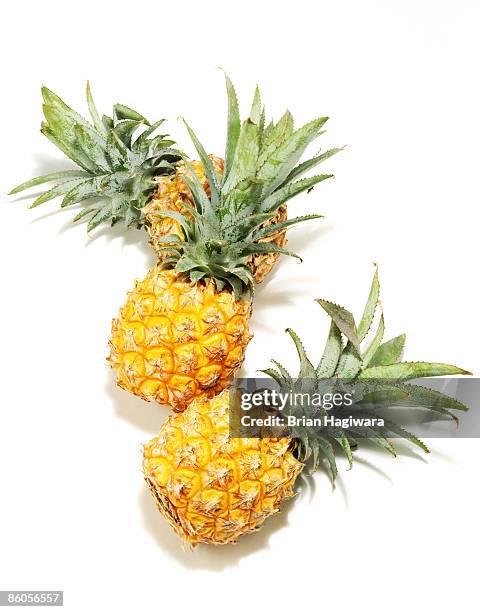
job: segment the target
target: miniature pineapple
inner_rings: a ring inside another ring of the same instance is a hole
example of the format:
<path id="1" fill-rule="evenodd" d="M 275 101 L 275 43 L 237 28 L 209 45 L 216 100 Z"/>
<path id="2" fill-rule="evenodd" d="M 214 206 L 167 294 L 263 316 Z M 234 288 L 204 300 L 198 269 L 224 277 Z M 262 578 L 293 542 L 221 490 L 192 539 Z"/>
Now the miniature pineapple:
<path id="1" fill-rule="evenodd" d="M 143 468 L 146 481 L 160 510 L 175 530 L 191 544 L 204 543 L 226 543 L 236 541 L 239 536 L 260 526 L 268 516 L 279 510 L 280 503 L 293 495 L 293 485 L 303 466 L 289 450 L 289 439 L 229 439 L 229 415 L 230 392 L 226 390 L 212 400 L 201 398 L 194 401 L 184 413 L 169 417 L 158 436 L 145 446 Z"/>
<path id="2" fill-rule="evenodd" d="M 87 100 L 92 123 L 70 108 L 54 92 L 42 87 L 44 120 L 41 132 L 79 167 L 38 177 L 15 187 L 10 193 L 14 194 L 48 182 L 55 185 L 33 200 L 31 208 L 62 196 L 61 208 L 81 204 L 85 207 L 74 217 L 74 221 L 88 220 L 88 232 L 103 223 L 115 224 L 123 221 L 127 228 L 146 228 L 151 242 L 161 261 L 164 257 L 163 237 L 174 233 L 183 234 L 176 219 L 167 219 L 161 214 L 167 210 L 189 216 L 189 210 L 194 204 L 194 198 L 183 176 L 191 171 L 198 179 L 209 199 L 211 194 L 207 169 L 202 161 L 195 161 L 188 165 L 180 161 L 186 156 L 172 146 L 176 143 L 165 134 L 154 135 L 164 120 L 151 123 L 142 115 L 129 107 L 119 104 L 114 105 L 112 117 L 105 115 L 100 118 L 87 82 Z M 271 186 L 270 195 L 286 185 L 309 169 L 336 153 L 340 149 L 332 149 L 305 162 L 294 168 L 297 152 L 306 148 L 299 146 L 302 138 L 310 138 L 311 134 L 308 130 L 293 132 L 293 119 L 287 112 L 277 125 L 262 126 L 257 135 L 264 140 L 253 145 L 262 148 L 261 152 L 253 150 L 250 163 L 231 175 L 239 181 L 255 179 L 251 174 L 256 163 L 259 175 L 265 162 L 264 174 L 271 173 L 278 153 L 280 163 L 285 162 L 287 155 L 292 155 L 291 163 L 292 175 L 288 177 L 280 172 L 278 184 Z M 277 251 L 253 253 L 247 262 L 256 282 L 260 282 L 272 269 L 279 256 Z M 267 230 L 266 234 L 255 239 L 259 242 L 274 244 L 281 247 L 285 245 L 285 228 L 279 228 L 275 234 L 268 231 L 268 226 L 273 220 L 282 222 L 287 219 L 286 206 L 279 206 L 272 220 L 268 219 L 259 228 Z M 225 153 L 226 161 L 212 155 L 210 159 L 216 175 L 220 176 L 233 158 L 239 135 L 232 132 L 229 141 L 230 149 Z M 229 81 L 231 113 L 239 112 L 233 87 Z M 242 190 L 238 184 L 237 194 Z"/>
<path id="3" fill-rule="evenodd" d="M 192 130 L 187 128 L 202 162 L 208 184 L 208 193 L 191 164 L 185 160 L 186 173 L 181 177 L 191 192 L 194 205 L 189 207 L 188 214 L 171 210 L 155 211 L 158 216 L 175 222 L 171 234 L 162 235 L 159 251 L 165 254 L 162 263 L 154 267 L 129 295 L 127 302 L 112 326 L 110 362 L 116 372 L 118 385 L 145 399 L 168 404 L 178 411 L 183 410 L 197 397 L 210 397 L 224 389 L 243 361 L 245 348 L 251 337 L 249 323 L 254 277 L 251 266 L 252 256 L 286 254 L 298 257 L 273 241 L 265 242 L 266 238 L 278 235 L 299 222 L 322 217 L 316 214 L 280 221 L 279 210 L 287 200 L 332 176 L 319 175 L 294 181 L 302 172 L 322 161 L 318 158 L 296 165 L 307 145 L 320 135 L 326 118 L 316 119 L 292 133 L 290 115 L 274 124 L 264 127 L 264 111 L 257 88 L 249 117 L 241 124 L 233 88 L 227 76 L 229 115 L 224 174 L 218 172 L 214 161 L 208 156 Z"/>
<path id="4" fill-rule="evenodd" d="M 279 510 L 282 502 L 293 495 L 295 480 L 306 464 L 314 471 L 325 461 L 334 481 L 337 473 L 335 447 L 341 449 L 352 464 L 352 447 L 362 441 L 355 430 L 324 426 L 320 435 L 294 438 L 230 438 L 229 411 L 233 408 L 237 397 L 232 391 L 226 390 L 214 399 L 198 398 L 181 414 L 169 417 L 156 437 L 144 447 L 143 472 L 158 508 L 178 534 L 192 546 L 199 543 L 222 544 L 236 541 L 240 536 L 259 528 L 268 517 Z M 456 418 L 451 410 L 466 410 L 465 406 L 456 400 L 438 392 L 407 383 L 409 379 L 431 376 L 470 374 L 464 370 L 447 364 L 400 361 L 406 336 L 399 336 L 382 344 L 384 325 L 382 313 L 377 330 L 369 344 L 362 350 L 361 344 L 372 324 L 379 297 L 378 277 L 376 272 L 368 300 L 358 328 L 350 311 L 325 300 L 317 301 L 332 319 L 330 331 L 322 359 L 315 368 L 309 360 L 297 335 L 291 330 L 287 330 L 295 343 L 300 360 L 299 380 L 307 380 L 319 385 L 327 378 L 335 377 L 368 381 L 396 380 L 395 389 L 408 398 L 408 405 L 429 408 L 433 413 Z M 373 429 L 369 437 L 383 449 L 395 455 L 395 449 L 387 435 L 403 436 L 428 453 L 428 448 L 417 438 L 394 423 L 386 420 L 385 427 Z M 281 391 L 287 392 L 292 389 L 293 379 L 277 361 L 276 368 L 263 371 L 276 380 Z"/>
<path id="5" fill-rule="evenodd" d="M 225 388 L 234 373 L 243 361 L 246 347 L 252 336 L 249 326 L 251 311 L 251 301 L 247 296 L 237 299 L 232 291 L 225 288 L 218 292 L 213 280 L 193 282 L 185 275 L 174 270 L 164 270 L 158 265 L 149 271 L 145 279 L 137 283 L 112 325 L 110 362 L 117 372 L 117 385 L 147 401 L 154 401 L 172 406 L 177 411 L 183 410 L 195 397 L 202 396 L 210 397 Z"/>
<path id="6" fill-rule="evenodd" d="M 162 249 L 165 245 L 161 238 L 169 234 L 184 235 L 178 221 L 160 216 L 159 212 L 170 211 L 179 212 L 190 218 L 189 210 L 194 204 L 190 189 L 181 176 L 189 173 L 182 161 L 173 175 L 157 178 L 158 186 L 149 203 L 144 209 L 145 219 L 145 225 L 150 237 L 150 242 L 161 261 L 166 256 Z M 272 270 L 279 257 L 279 253 L 260 253 L 251 256 L 247 262 L 256 283 L 260 283 Z M 211 197 L 210 188 L 202 161 L 192 161 L 191 167 L 209 198 Z M 261 242 L 272 242 L 281 247 L 286 245 L 285 230 L 259 240 Z M 287 220 L 287 205 L 282 205 L 272 220 L 265 223 L 262 227 Z M 224 169 L 224 160 L 213 155 L 209 155 L 217 175 L 223 175 Z"/>

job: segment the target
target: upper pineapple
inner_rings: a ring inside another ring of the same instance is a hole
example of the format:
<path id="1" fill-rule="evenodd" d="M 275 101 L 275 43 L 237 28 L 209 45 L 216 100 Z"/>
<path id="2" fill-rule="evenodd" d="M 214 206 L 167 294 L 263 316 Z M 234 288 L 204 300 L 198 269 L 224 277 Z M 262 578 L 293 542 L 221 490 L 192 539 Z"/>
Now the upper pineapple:
<path id="1" fill-rule="evenodd" d="M 69 107 L 52 91 L 42 87 L 44 120 L 40 131 L 77 164 L 78 169 L 55 172 L 23 183 L 12 190 L 11 194 L 50 182 L 54 185 L 33 201 L 31 208 L 61 196 L 63 207 L 81 203 L 86 205 L 73 220 L 88 219 L 88 231 L 105 222 L 114 224 L 122 219 L 128 227 L 144 227 L 158 238 L 154 243 L 157 252 L 171 254 L 165 261 L 195 281 L 205 277 L 214 277 L 219 288 L 228 283 L 239 294 L 252 283 L 253 275 L 259 282 L 271 268 L 276 257 L 282 253 L 293 255 L 284 249 L 284 232 L 292 225 L 321 215 L 308 215 L 287 220 L 284 204 L 293 197 L 333 175 L 327 174 L 301 179 L 302 175 L 340 150 L 332 148 L 299 164 L 300 159 L 310 143 L 320 136 L 327 117 L 321 117 L 294 131 L 292 115 L 287 111 L 278 122 L 265 125 L 265 114 L 257 87 L 249 117 L 241 123 L 236 95 L 231 81 L 226 77 L 229 110 L 225 161 L 207 155 L 192 130 L 187 126 L 201 160 L 200 165 L 207 181 L 201 180 L 184 154 L 173 148 L 174 142 L 154 133 L 164 120 L 151 123 L 139 113 L 123 105 L 115 104 L 112 117 L 100 118 L 87 83 L 87 100 L 92 122 L 88 121 Z M 183 208 L 170 208 L 171 202 L 156 191 L 159 177 L 171 174 L 186 185 L 191 197 L 185 200 Z M 157 223 L 168 217 L 171 223 Z M 164 235 L 165 227 L 170 228 L 171 234 Z"/>
<path id="2" fill-rule="evenodd" d="M 309 144 L 320 136 L 327 117 L 318 118 L 294 131 L 292 115 L 287 111 L 277 123 L 265 124 L 265 111 L 262 105 L 258 88 L 255 93 L 250 113 L 247 119 L 241 123 L 236 95 L 230 79 L 226 76 L 228 103 L 228 117 L 224 172 L 220 175 L 193 131 L 185 124 L 204 167 L 210 191 L 209 196 L 188 161 L 184 159 L 187 171 L 182 177 L 191 191 L 194 205 L 190 207 L 189 215 L 173 211 L 158 211 L 159 216 L 173 219 L 180 224 L 183 236 L 172 234 L 162 238 L 164 249 L 169 255 L 164 262 L 189 275 L 194 282 L 204 278 L 214 278 L 220 290 L 225 284 L 232 287 L 236 295 L 240 295 L 245 288 L 253 286 L 253 275 L 247 263 L 252 255 L 263 253 L 282 253 L 299 257 L 277 244 L 261 240 L 302 221 L 321 217 L 321 215 L 307 215 L 284 220 L 277 216 L 279 208 L 290 199 L 333 175 L 325 174 L 299 179 L 305 173 L 340 150 L 332 149 L 298 164 Z"/>
<path id="3" fill-rule="evenodd" d="M 42 87 L 44 120 L 40 131 L 78 166 L 78 170 L 61 171 L 38 177 L 16 187 L 9 193 L 14 194 L 41 184 L 54 183 L 53 187 L 43 193 L 31 204 L 31 208 L 63 195 L 62 207 L 84 202 L 88 204 L 74 219 L 88 218 L 88 231 L 105 222 L 113 224 L 123 219 L 127 227 L 143 225 L 144 214 L 142 210 L 156 187 L 154 177 L 174 172 L 176 162 L 180 160 L 180 153 L 171 147 L 175 142 L 167 139 L 167 135 L 153 135 L 164 119 L 151 123 L 135 110 L 120 104 L 114 104 L 112 117 L 105 115 L 100 119 L 87 82 L 86 95 L 92 123 L 70 108 L 54 93 L 46 87 Z"/>
<path id="4" fill-rule="evenodd" d="M 355 415 L 377 416 L 375 409 L 395 406 L 420 407 L 430 410 L 437 415 L 457 419 L 452 410 L 468 410 L 465 406 L 454 398 L 425 387 L 407 383 L 413 379 L 438 376 L 468 375 L 472 373 L 452 365 L 432 362 L 407 362 L 401 360 L 406 338 L 404 334 L 382 343 L 384 331 L 384 317 L 381 311 L 376 331 L 365 348 L 361 346 L 371 328 L 379 301 L 380 288 L 377 270 L 375 272 L 368 299 L 358 327 L 351 312 L 336 304 L 322 299 L 316 300 L 332 319 L 329 334 L 322 358 L 316 367 L 311 363 L 297 334 L 291 329 L 286 330 L 295 343 L 300 363 L 300 369 L 297 379 L 293 378 L 281 364 L 272 359 L 276 367 L 262 371 L 277 381 L 283 391 L 290 390 L 306 381 L 310 393 L 322 388 L 326 379 L 347 379 L 350 383 L 355 381 Z M 384 427 L 373 426 L 369 429 L 341 428 L 324 425 L 320 432 L 291 431 L 293 454 L 302 463 L 310 462 L 313 471 L 326 459 L 333 479 L 337 473 L 334 449 L 337 444 L 343 451 L 352 465 L 352 450 L 362 438 L 368 437 L 382 448 L 395 456 L 396 451 L 388 436 L 404 437 L 428 453 L 428 449 L 422 441 L 390 419 L 384 419 Z M 318 416 L 322 417 L 327 414 L 322 407 L 314 407 Z M 287 406 L 286 410 L 295 412 L 296 408 Z"/>

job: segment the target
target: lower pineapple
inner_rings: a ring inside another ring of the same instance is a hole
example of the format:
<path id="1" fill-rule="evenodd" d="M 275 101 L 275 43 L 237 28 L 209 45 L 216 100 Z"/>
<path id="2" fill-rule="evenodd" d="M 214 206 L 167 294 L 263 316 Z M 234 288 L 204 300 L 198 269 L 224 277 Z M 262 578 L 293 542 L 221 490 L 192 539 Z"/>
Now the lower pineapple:
<path id="1" fill-rule="evenodd" d="M 145 226 L 150 238 L 150 243 L 161 261 L 166 256 L 162 248 L 166 245 L 161 239 L 170 234 L 176 234 L 182 236 L 183 232 L 179 222 L 174 219 L 160 216 L 159 213 L 170 211 L 188 216 L 189 207 L 194 206 L 191 190 L 181 176 L 189 173 L 184 163 L 180 163 L 173 175 L 157 177 L 157 187 L 153 194 L 151 199 L 143 211 L 145 218 Z M 281 254 L 273 252 L 252 255 L 247 262 L 256 283 L 261 283 L 272 270 Z M 211 196 L 210 187 L 205 173 L 205 169 L 201 161 L 192 161 L 191 166 L 209 199 Z M 282 248 L 287 242 L 285 231 L 280 231 L 258 241 L 275 244 Z M 268 226 L 272 223 L 279 223 L 287 220 L 287 206 L 283 205 L 279 208 L 277 213 L 273 219 L 265 223 L 262 227 Z M 224 159 L 209 154 L 215 170 L 219 175 L 223 175 L 224 169 Z"/>
<path id="2" fill-rule="evenodd" d="M 238 537 L 261 526 L 268 517 L 279 510 L 280 503 L 293 495 L 293 485 L 303 466 L 290 452 L 290 439 L 229 439 L 229 414 L 230 392 L 226 390 L 212 400 L 204 398 L 195 400 L 184 413 L 169 417 L 158 435 L 145 446 L 143 466 L 144 476 L 160 511 L 179 535 L 192 545 L 200 543 L 223 544 L 236 541 Z"/>
<path id="3" fill-rule="evenodd" d="M 113 320 L 109 360 L 117 375 L 117 383 L 123 388 L 146 400 L 170 405 L 177 411 L 183 410 L 192 399 L 200 395 L 212 396 L 225 388 L 233 374 L 243 361 L 245 349 L 252 336 L 249 327 L 251 303 L 248 299 L 236 299 L 231 291 L 216 291 L 213 280 L 195 283 L 174 270 L 162 270 L 158 264 L 149 271 L 145 279 L 136 283 L 117 319 Z"/>
<path id="4" fill-rule="evenodd" d="M 202 397 L 192 402 L 185 412 L 168 418 L 157 436 L 144 447 L 143 474 L 159 509 L 179 535 L 192 545 L 200 543 L 224 544 L 236 541 L 240 536 L 259 528 L 268 517 L 279 510 L 282 501 L 292 497 L 296 478 L 307 464 L 312 472 L 326 462 L 334 481 L 337 473 L 335 448 L 341 449 L 351 465 L 353 449 L 365 439 L 365 432 L 325 424 L 317 431 L 284 431 L 291 437 L 279 438 L 234 438 L 229 436 L 229 410 L 234 399 L 229 390 L 212 399 Z M 263 371 L 275 380 L 287 398 L 295 385 L 294 380 L 311 382 L 310 392 L 319 392 L 326 378 L 333 378 L 375 382 L 380 398 L 377 407 L 385 408 L 385 391 L 393 388 L 384 382 L 395 381 L 393 407 L 400 393 L 408 406 L 430 409 L 433 418 L 445 416 L 457 419 L 452 410 L 467 410 L 465 406 L 455 399 L 427 388 L 408 383 L 408 379 L 470 373 L 448 364 L 400 361 L 405 341 L 404 334 L 381 344 L 384 330 L 383 315 L 369 345 L 363 351 L 360 346 L 372 324 L 375 310 L 379 303 L 379 284 L 376 272 L 367 303 L 358 328 L 351 313 L 336 304 L 322 300 L 317 300 L 332 319 L 330 331 L 323 356 L 316 369 L 310 362 L 298 337 L 292 330 L 287 330 L 294 341 L 300 360 L 300 372 L 295 380 L 278 362 L 274 362 L 277 368 Z M 395 448 L 388 436 L 403 437 L 428 453 L 423 442 L 392 421 L 385 420 L 385 425 L 368 427 L 368 438 L 395 456 Z M 374 396 L 370 392 L 368 404 L 370 415 L 375 408 Z M 292 408 L 288 403 L 284 408 L 287 412 Z"/>

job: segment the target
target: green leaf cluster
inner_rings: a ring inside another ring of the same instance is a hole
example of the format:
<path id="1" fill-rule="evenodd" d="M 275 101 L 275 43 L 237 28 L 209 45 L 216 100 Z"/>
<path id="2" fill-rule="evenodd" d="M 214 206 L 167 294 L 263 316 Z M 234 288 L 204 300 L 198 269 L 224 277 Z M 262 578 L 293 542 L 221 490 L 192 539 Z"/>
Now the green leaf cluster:
<path id="1" fill-rule="evenodd" d="M 266 124 L 265 112 L 257 86 L 249 116 L 241 122 L 237 97 L 231 79 L 225 74 L 228 103 L 227 134 L 225 150 L 225 170 L 223 175 L 219 175 L 196 134 L 186 122 L 186 127 L 198 154 L 204 166 L 211 193 L 209 198 L 186 158 L 186 172 L 184 178 L 191 191 L 195 203 L 190 216 L 168 211 L 159 214 L 176 220 L 182 225 L 185 241 L 177 236 L 168 236 L 165 248 L 169 253 L 165 263 L 187 274 L 195 281 L 205 278 L 213 278 L 220 289 L 227 285 L 231 287 L 237 296 L 253 286 L 252 274 L 247 265 L 250 256 L 261 253 L 279 253 L 301 258 L 277 244 L 258 241 L 304 221 L 323 217 L 318 214 L 299 216 L 280 222 L 273 221 L 280 207 L 295 196 L 332 177 L 332 174 L 320 174 L 307 178 L 300 177 L 341 150 L 335 147 L 302 162 L 300 161 L 308 146 L 322 134 L 327 117 L 320 117 L 295 130 L 291 112 L 286 111 L 279 121 Z"/>
<path id="2" fill-rule="evenodd" d="M 66 207 L 81 203 L 85 207 L 75 216 L 74 221 L 82 219 L 88 220 L 87 230 L 92 230 L 102 223 L 114 224 L 122 220 L 127 227 L 140 227 L 144 220 L 142 211 L 155 187 L 154 177 L 172 173 L 181 157 L 179 152 L 171 147 L 175 144 L 166 134 L 154 134 L 164 121 L 164 119 L 151 123 L 143 116 L 131 108 L 121 104 L 114 104 L 112 116 L 104 115 L 100 117 L 93 100 L 89 83 L 87 83 L 86 94 L 91 123 L 64 103 L 60 97 L 46 87 L 42 88 L 44 120 L 40 131 L 67 156 L 78 168 L 40 176 L 15 187 L 10 193 L 14 194 L 50 182 L 53 186 L 36 198 L 30 206 L 32 208 L 58 197 L 62 197 L 61 207 Z"/>
<path id="3" fill-rule="evenodd" d="M 310 379 L 313 389 L 320 388 L 327 378 L 363 382 L 359 386 L 365 394 L 355 399 L 359 406 L 366 405 L 364 415 L 373 416 L 372 407 L 403 406 L 425 408 L 438 418 L 450 418 L 457 421 L 454 410 L 467 410 L 466 406 L 451 397 L 434 390 L 407 382 L 413 379 L 438 376 L 469 375 L 467 371 L 452 365 L 433 362 L 421 362 L 401 361 L 406 338 L 405 333 L 384 342 L 384 318 L 379 299 L 380 289 L 378 272 L 376 268 L 367 301 L 358 326 L 351 312 L 339 305 L 322 299 L 315 300 L 331 318 L 329 335 L 320 361 L 315 366 L 310 360 L 297 334 L 291 329 L 286 330 L 294 342 L 298 354 L 300 365 L 298 376 L 295 380 L 279 362 L 272 360 L 275 367 L 261 371 L 275 380 L 283 391 L 292 390 L 298 380 Z M 333 481 L 337 474 L 335 447 L 341 449 L 352 465 L 352 451 L 362 439 L 358 431 L 324 426 L 321 435 L 299 437 L 293 440 L 296 456 L 303 462 L 309 462 L 312 470 L 317 470 L 325 459 Z M 368 439 L 393 455 L 397 453 L 390 439 L 392 435 L 405 438 L 428 453 L 428 449 L 423 442 L 391 420 L 384 418 L 385 426 L 372 428 L 368 433 Z M 377 309 L 379 314 L 375 330 L 371 330 Z"/>

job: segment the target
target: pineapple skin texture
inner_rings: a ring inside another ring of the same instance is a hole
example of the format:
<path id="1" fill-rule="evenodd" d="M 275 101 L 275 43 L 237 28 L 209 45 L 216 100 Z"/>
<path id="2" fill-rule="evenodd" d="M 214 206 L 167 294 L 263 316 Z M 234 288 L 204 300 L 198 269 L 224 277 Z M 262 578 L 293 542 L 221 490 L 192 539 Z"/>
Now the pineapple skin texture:
<path id="1" fill-rule="evenodd" d="M 159 250 L 164 244 L 161 239 L 166 235 L 175 234 L 183 238 L 183 231 L 179 222 L 173 219 L 158 216 L 159 212 L 171 211 L 189 215 L 187 206 L 193 206 L 193 201 L 190 190 L 186 183 L 180 175 L 190 174 L 183 161 L 178 167 L 176 172 L 172 175 L 164 177 L 157 177 L 156 181 L 158 185 L 150 201 L 144 209 L 146 228 L 150 238 L 150 242 L 160 259 L 164 259 L 164 252 Z M 201 161 L 192 161 L 191 166 L 207 195 L 211 196 L 210 187 Z M 215 169 L 218 174 L 224 174 L 224 163 L 223 159 L 210 155 Z"/>
<path id="2" fill-rule="evenodd" d="M 194 283 L 173 270 L 163 270 L 157 265 L 148 272 L 143 281 L 137 281 L 118 317 L 112 321 L 109 362 L 116 372 L 117 384 L 122 388 L 146 400 L 170 405 L 176 411 L 183 411 L 193 399 L 201 396 L 210 397 L 221 392 L 226 386 L 243 361 L 246 347 L 252 336 L 249 326 L 251 311 L 251 302 L 246 299 L 236 300 L 232 292 L 226 290 L 216 291 L 213 281 Z"/>
<path id="3" fill-rule="evenodd" d="M 164 245 L 162 238 L 169 234 L 176 234 L 183 238 L 183 231 L 177 220 L 158 216 L 158 212 L 169 211 L 181 213 L 189 216 L 188 207 L 194 205 L 189 188 L 180 175 L 189 174 L 184 163 L 181 163 L 174 175 L 157 178 L 158 186 L 149 203 L 143 210 L 145 215 L 145 225 L 150 238 L 150 243 L 161 261 L 165 256 L 165 252 L 159 249 Z M 268 253 L 252 255 L 247 263 L 252 272 L 256 283 L 260 283 L 271 272 L 279 257 L 279 253 Z M 191 166 L 207 195 L 212 196 L 202 161 L 192 161 Z M 286 245 L 285 230 L 260 240 L 260 242 L 272 242 L 282 247 Z M 279 208 L 275 217 L 264 225 L 285 221 L 287 217 L 287 208 L 285 204 Z M 222 175 L 224 171 L 224 160 L 213 155 L 209 155 L 218 174 Z"/>
<path id="4" fill-rule="evenodd" d="M 158 434 L 144 448 L 143 473 L 158 508 L 179 536 L 193 546 L 200 543 L 223 544 L 234 542 L 241 536 L 259 528 L 269 516 L 279 511 L 281 502 L 293 496 L 293 486 L 304 465 L 297 460 L 289 450 L 291 440 L 285 439 L 229 438 L 229 417 L 230 391 L 226 390 L 212 399 L 200 398 L 191 403 L 186 411 L 169 417 Z"/>

